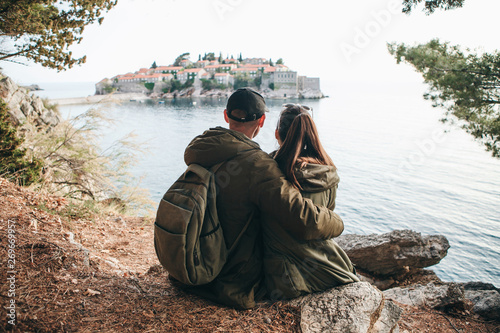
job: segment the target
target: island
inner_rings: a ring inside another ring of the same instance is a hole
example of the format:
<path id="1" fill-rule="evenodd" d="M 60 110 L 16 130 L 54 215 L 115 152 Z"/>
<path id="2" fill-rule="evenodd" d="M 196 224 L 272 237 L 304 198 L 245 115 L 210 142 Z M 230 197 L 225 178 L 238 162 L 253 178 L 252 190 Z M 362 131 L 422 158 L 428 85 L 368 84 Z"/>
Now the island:
<path id="1" fill-rule="evenodd" d="M 238 58 L 226 56 L 224 59 L 221 54 L 217 57 L 212 53 L 207 53 L 203 56 L 199 55 L 197 62 L 192 62 L 189 58 L 190 53 L 183 53 L 171 64 L 167 66 L 158 66 L 155 61 L 149 68 L 142 68 L 137 71 L 116 75 L 110 78 L 105 78 L 96 84 L 96 95 L 104 95 L 114 93 L 141 93 L 151 98 L 202 97 L 227 96 L 235 89 L 242 87 L 252 87 L 261 93 L 265 98 L 321 98 L 325 97 L 321 91 L 319 78 L 302 76 L 285 65 L 281 58 L 274 63 L 271 59 L 259 58 L 243 58 L 241 52 Z"/>

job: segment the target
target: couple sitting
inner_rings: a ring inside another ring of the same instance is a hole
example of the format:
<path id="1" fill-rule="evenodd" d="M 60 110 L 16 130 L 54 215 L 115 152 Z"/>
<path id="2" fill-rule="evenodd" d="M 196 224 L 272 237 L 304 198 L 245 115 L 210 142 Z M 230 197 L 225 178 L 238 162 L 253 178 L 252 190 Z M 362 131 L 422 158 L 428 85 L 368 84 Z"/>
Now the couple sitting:
<path id="1" fill-rule="evenodd" d="M 189 291 L 220 303 L 238 308 L 252 308 L 258 300 L 292 298 L 309 293 L 321 291 L 339 285 L 359 281 L 345 252 L 331 239 L 343 233 L 343 223 L 340 217 L 333 212 L 338 178 L 334 164 L 321 145 L 316 128 L 306 106 L 287 104 L 281 113 L 276 132 L 280 148 L 270 155 L 262 151 L 257 143 L 251 140 L 257 135 L 264 124 L 267 108 L 263 97 L 252 89 L 242 88 L 234 92 L 228 100 L 223 116 L 229 124 L 229 129 L 218 127 L 207 130 L 191 142 L 185 152 L 185 161 L 187 165 L 195 163 L 207 168 L 223 162 L 215 174 L 218 189 L 217 210 L 227 246 L 234 249 L 217 278 L 209 284 L 189 288 Z M 238 237 L 246 225 L 246 230 Z"/>

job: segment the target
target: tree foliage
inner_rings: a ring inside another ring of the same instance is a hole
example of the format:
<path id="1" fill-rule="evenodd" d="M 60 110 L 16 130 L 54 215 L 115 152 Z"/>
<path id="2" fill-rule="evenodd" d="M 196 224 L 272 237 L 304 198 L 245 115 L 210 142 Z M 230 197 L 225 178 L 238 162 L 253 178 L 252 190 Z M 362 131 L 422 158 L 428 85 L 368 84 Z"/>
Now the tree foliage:
<path id="1" fill-rule="evenodd" d="M 87 57 L 74 58 L 72 52 L 67 48 L 74 43 L 80 43 L 82 39 L 82 34 L 86 26 L 95 22 L 101 23 L 103 19 L 102 14 L 116 5 L 118 0 L 0 0 L 0 60 L 9 61 L 19 57 L 23 57 L 49 68 L 53 68 L 60 71 L 85 62 Z"/>
<path id="2" fill-rule="evenodd" d="M 398 63 L 403 61 L 412 65 L 424 78 L 430 89 L 423 97 L 432 101 L 434 107 L 441 107 L 446 109 L 444 121 L 452 121 L 457 118 L 465 130 L 485 145 L 487 150 L 492 152 L 493 156 L 500 158 L 500 52 L 477 54 L 468 50 L 462 51 L 459 46 L 452 46 L 435 39 L 426 44 L 411 47 L 404 44 L 388 44 L 389 51 L 396 59 Z"/>
<path id="3" fill-rule="evenodd" d="M 173 66 L 181 66 L 181 64 L 182 60 L 189 59 L 190 53 L 186 52 L 188 53 L 184 53 L 178 56 L 174 62 Z"/>
<path id="4" fill-rule="evenodd" d="M 202 87 L 204 90 L 208 90 L 217 89 L 223 90 L 227 88 L 227 85 L 226 85 L 222 83 L 219 84 L 216 80 L 210 79 L 201 79 Z"/>
<path id="5" fill-rule="evenodd" d="M 39 179 L 40 177 L 43 164 L 42 161 L 36 158 L 30 159 L 27 158 L 26 150 L 20 147 L 22 146 L 24 140 L 16 135 L 17 128 L 12 125 L 9 120 L 8 108 L 4 101 L 0 99 L 0 173 L 2 176 L 15 181 L 22 185 L 29 185 Z"/>
<path id="6" fill-rule="evenodd" d="M 215 60 L 215 54 L 212 52 L 211 52 L 207 54 L 206 52 L 203 58 L 203 60 L 206 60 L 211 61 Z"/>
<path id="7" fill-rule="evenodd" d="M 465 0 L 403 0 L 403 13 L 409 14 L 416 7 L 424 1 L 424 6 L 423 11 L 428 15 L 434 13 L 436 9 L 447 10 L 454 9 L 462 7 Z"/>
<path id="8" fill-rule="evenodd" d="M 234 81 L 234 89 L 236 89 L 244 87 L 250 87 L 255 86 L 255 84 L 254 79 L 247 73 L 243 73 L 245 74 L 239 74 L 235 76 Z"/>

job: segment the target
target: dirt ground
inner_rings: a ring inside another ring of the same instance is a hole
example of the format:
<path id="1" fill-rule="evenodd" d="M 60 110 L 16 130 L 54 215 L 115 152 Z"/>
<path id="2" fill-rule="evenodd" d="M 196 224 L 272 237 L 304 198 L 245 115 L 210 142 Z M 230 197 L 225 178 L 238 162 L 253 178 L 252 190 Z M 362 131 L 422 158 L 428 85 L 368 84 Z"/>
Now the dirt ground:
<path id="1" fill-rule="evenodd" d="M 2 308 L 8 310 L 2 314 L 0 329 L 4 331 L 25 332 L 300 332 L 300 310 L 285 303 L 263 303 L 254 309 L 239 311 L 212 303 L 181 291 L 171 284 L 165 271 L 158 264 L 153 245 L 153 220 L 112 214 L 96 216 L 89 213 L 86 218 L 73 218 L 71 212 L 71 206 L 64 199 L 28 191 L 0 178 L 0 236 L 2 252 L 0 269 Z M 403 306 L 404 312 L 399 324 L 401 332 L 500 332 L 498 324 L 487 322 L 469 312 L 447 314 L 430 309 Z M 9 316 L 9 307 L 15 307 L 15 317 Z"/>

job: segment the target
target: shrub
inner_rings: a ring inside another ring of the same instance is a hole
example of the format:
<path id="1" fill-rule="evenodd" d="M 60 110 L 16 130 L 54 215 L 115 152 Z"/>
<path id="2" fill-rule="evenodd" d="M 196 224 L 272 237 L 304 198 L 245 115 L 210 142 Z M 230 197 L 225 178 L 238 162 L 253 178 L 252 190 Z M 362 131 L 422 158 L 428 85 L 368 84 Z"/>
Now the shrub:
<path id="1" fill-rule="evenodd" d="M 24 139 L 17 136 L 17 126 L 14 126 L 10 121 L 8 111 L 8 107 L 2 99 L 0 99 L 0 174 L 4 177 L 21 185 L 29 185 L 39 180 L 42 171 L 43 163 L 40 159 L 34 158 L 28 159 L 26 149 L 20 148 L 24 141 Z"/>
<path id="2" fill-rule="evenodd" d="M 130 167 L 137 159 L 137 154 L 142 152 L 138 144 L 133 143 L 130 135 L 115 142 L 109 147 L 105 149 L 101 148 L 99 140 L 102 135 L 101 127 L 112 122 L 102 111 L 95 109 L 90 109 L 82 114 L 72 119 L 62 121 L 49 132 L 39 132 L 35 130 L 33 122 L 29 122 L 25 125 L 26 131 L 26 141 L 33 150 L 33 155 L 44 160 L 44 169 L 43 178 L 35 185 L 35 189 L 66 197 L 77 205 L 88 205 L 90 200 L 95 203 L 112 198 L 121 202 L 129 210 L 138 213 L 146 213 L 154 205 L 148 198 L 148 192 L 131 183 L 138 183 L 136 179 L 129 173 Z"/>

